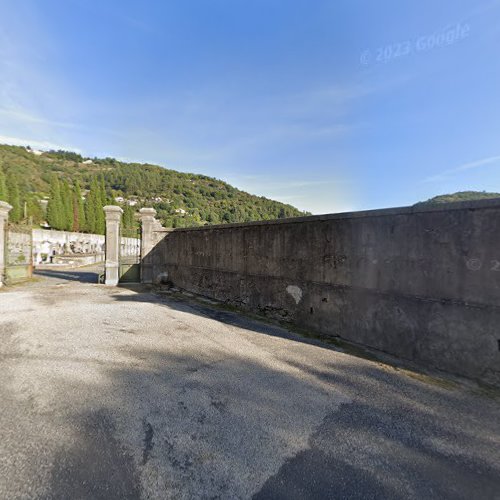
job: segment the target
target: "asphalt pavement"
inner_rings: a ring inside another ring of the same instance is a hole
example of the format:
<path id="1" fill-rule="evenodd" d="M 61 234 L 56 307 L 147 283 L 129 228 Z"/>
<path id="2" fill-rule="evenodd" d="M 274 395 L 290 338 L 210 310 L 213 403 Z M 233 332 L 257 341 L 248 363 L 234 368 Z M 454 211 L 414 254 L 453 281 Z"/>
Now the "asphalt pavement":
<path id="1" fill-rule="evenodd" d="M 404 370 L 335 350 L 332 346 L 256 320 L 206 304 L 159 295 L 136 288 L 111 288 L 95 284 L 92 269 L 42 273 L 36 282 L 0 292 L 0 498 L 81 499 L 193 499 L 247 499 L 391 499 L 500 499 L 500 404 L 497 393 L 466 382 Z"/>

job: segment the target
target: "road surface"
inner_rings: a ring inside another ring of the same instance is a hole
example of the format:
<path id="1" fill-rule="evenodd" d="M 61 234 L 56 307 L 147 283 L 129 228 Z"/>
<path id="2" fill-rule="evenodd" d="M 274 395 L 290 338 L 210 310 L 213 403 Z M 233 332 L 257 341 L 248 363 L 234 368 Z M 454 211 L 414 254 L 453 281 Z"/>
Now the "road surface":
<path id="1" fill-rule="evenodd" d="M 90 271 L 47 272 L 37 283 L 0 291 L 0 498 L 83 499 L 190 498 L 325 499 L 361 498 L 500 499 L 500 404 L 494 392 L 482 392 L 473 385 L 439 380 L 339 352 L 319 342 L 217 308 L 123 288 L 109 288 L 94 283 Z"/>

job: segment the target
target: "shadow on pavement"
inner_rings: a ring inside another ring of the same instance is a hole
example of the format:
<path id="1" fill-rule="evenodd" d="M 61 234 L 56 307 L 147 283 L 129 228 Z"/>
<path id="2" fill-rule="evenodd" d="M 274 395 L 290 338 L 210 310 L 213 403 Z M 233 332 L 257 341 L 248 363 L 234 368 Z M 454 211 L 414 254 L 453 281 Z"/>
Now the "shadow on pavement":
<path id="1" fill-rule="evenodd" d="M 89 270 L 79 270 L 67 269 L 63 270 L 47 269 L 34 269 L 34 276 L 39 277 L 48 278 L 49 280 L 66 281 L 74 281 L 82 283 L 91 283 L 96 284 L 98 281 L 99 272 L 95 269 Z"/>
<path id="2" fill-rule="evenodd" d="M 489 453 L 495 448 L 496 439 L 491 414 L 482 421 L 481 412 L 473 407 L 473 397 L 429 386 L 347 360 L 337 364 L 322 361 L 314 367 L 296 364 L 285 355 L 278 358 L 293 370 L 270 366 L 237 353 L 222 360 L 200 352 L 193 346 L 182 354 L 156 349 L 130 349 L 126 355 L 135 362 L 136 368 L 110 367 L 106 369 L 109 386 L 100 388 L 102 401 L 109 401 L 122 425 L 143 448 L 135 451 L 134 465 L 117 447 L 112 416 L 106 417 L 107 434 L 97 438 L 93 423 L 105 408 L 89 414 L 75 415 L 73 421 L 92 422 L 92 427 L 83 426 L 78 444 L 56 459 L 52 485 L 53 494 L 78 493 L 80 498 L 102 498 L 95 493 L 107 490 L 108 498 L 121 498 L 123 477 L 130 477 L 129 492 L 132 498 L 139 497 L 138 477 L 147 475 L 149 470 L 158 470 L 157 492 L 143 492 L 144 497 L 201 498 L 309 499 L 342 498 L 464 498 L 494 498 L 500 486 L 498 472 Z M 304 431 L 305 423 L 320 416 L 303 449 L 287 456 L 285 443 L 294 441 Z M 106 475 L 95 475 L 95 470 L 110 472 Z M 325 380 L 331 389 L 325 394 Z M 482 426 L 473 425 L 480 418 Z"/>
<path id="3" fill-rule="evenodd" d="M 45 406 L 35 407 L 34 424 L 45 418 L 55 419 L 60 427 L 71 430 L 71 438 L 54 456 L 50 471 L 49 490 L 43 498 L 113 499 L 118 498 L 255 498 L 259 499 L 400 498 L 496 498 L 500 489 L 500 465 L 498 461 L 498 402 L 471 394 L 460 388 L 452 390 L 407 377 L 372 362 L 326 351 L 327 345 L 235 313 L 146 292 L 148 288 L 127 285 L 134 295 L 120 288 L 99 295 L 94 307 L 103 307 L 104 315 L 90 325 L 100 334 L 73 349 L 73 341 L 54 345 L 56 350 L 45 353 L 45 365 L 54 369 L 40 372 L 41 386 L 53 384 L 64 403 L 55 414 L 44 417 Z M 42 276 L 79 282 L 97 274 L 88 270 L 45 271 Z M 29 351 L 14 354 L 33 364 Z M 121 310 L 121 321 L 112 321 L 113 309 Z M 144 314 L 144 323 L 131 318 Z M 168 314 L 169 309 L 185 314 Z M 121 301 L 126 307 L 114 308 Z"/>

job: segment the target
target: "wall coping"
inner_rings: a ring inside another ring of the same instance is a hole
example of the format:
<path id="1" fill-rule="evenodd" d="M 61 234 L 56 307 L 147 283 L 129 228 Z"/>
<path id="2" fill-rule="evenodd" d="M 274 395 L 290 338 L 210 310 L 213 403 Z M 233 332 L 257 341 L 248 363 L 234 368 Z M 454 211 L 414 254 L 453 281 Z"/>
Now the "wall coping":
<path id="1" fill-rule="evenodd" d="M 164 228 L 152 230 L 155 232 L 181 232 L 220 229 L 283 224 L 294 224 L 308 222 L 319 222 L 331 220 L 338 220 L 389 216 L 400 215 L 409 215 L 432 212 L 440 212 L 460 210 L 493 209 L 500 208 L 500 198 L 489 199 L 459 202 L 453 202 L 430 205 L 419 204 L 412 206 L 390 208 L 328 214 L 279 219 L 259 221 L 254 221 L 242 223 L 232 223 L 200 226 L 188 228 Z"/>
<path id="2" fill-rule="evenodd" d="M 56 233 L 63 235 L 80 236 L 91 236 L 96 237 L 103 238 L 106 236 L 102 234 L 90 233 L 86 233 L 70 231 L 52 229 L 48 229 L 35 227 L 32 230 L 34 234 L 37 233 L 37 234 Z"/>

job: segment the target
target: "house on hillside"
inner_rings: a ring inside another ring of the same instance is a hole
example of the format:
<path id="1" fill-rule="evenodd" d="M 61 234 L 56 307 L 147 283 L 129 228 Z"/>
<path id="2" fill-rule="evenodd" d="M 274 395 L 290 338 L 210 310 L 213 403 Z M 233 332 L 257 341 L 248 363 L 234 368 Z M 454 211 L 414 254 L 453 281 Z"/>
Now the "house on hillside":
<path id="1" fill-rule="evenodd" d="M 38 150 L 34 150 L 30 148 L 31 149 L 27 149 L 27 151 L 31 152 L 33 155 L 37 156 L 41 156 L 43 153 L 43 151 Z"/>
<path id="2" fill-rule="evenodd" d="M 174 210 L 175 213 L 181 215 L 185 215 L 187 213 L 186 210 L 185 210 L 181 208 L 178 208 Z"/>

